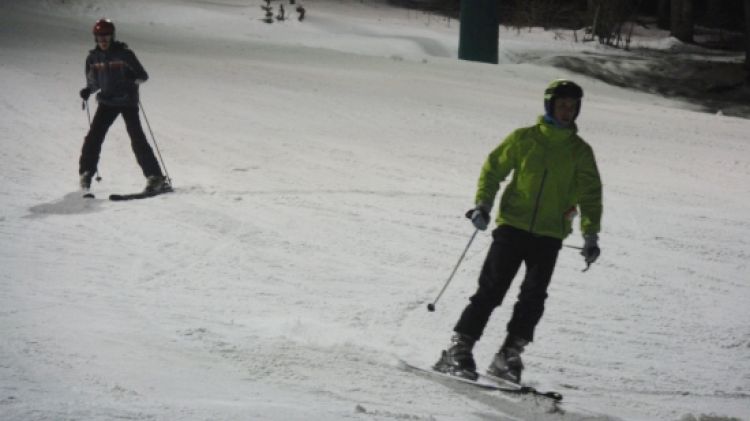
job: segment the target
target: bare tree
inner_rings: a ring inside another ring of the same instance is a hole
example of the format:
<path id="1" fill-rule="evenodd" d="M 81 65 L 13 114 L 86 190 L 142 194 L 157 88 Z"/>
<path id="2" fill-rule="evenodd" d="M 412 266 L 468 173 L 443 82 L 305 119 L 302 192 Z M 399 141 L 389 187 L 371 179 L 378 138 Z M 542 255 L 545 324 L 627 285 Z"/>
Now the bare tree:
<path id="1" fill-rule="evenodd" d="M 693 28 L 694 24 L 693 7 L 693 0 L 671 0 L 671 35 L 684 42 L 693 43 Z"/>
<path id="2" fill-rule="evenodd" d="M 598 38 L 599 42 L 607 45 L 616 46 L 624 45 L 625 49 L 629 48 L 630 36 L 632 34 L 633 22 L 636 13 L 641 3 L 641 0 L 588 0 L 587 5 L 588 9 L 587 11 L 591 20 L 591 27 L 586 29 L 587 35 L 583 40 L 591 40 Z M 626 22 L 630 22 L 630 26 L 629 31 L 626 26 Z"/>

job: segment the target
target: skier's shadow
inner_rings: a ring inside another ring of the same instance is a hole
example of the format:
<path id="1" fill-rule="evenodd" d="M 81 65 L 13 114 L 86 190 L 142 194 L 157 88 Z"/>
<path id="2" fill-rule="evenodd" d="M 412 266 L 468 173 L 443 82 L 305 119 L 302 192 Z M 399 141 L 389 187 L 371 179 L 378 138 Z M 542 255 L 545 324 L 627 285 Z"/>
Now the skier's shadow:
<path id="1" fill-rule="evenodd" d="M 67 194 L 60 199 L 54 201 L 33 206 L 29 208 L 30 214 L 25 217 L 30 218 L 36 218 L 51 215 L 64 215 L 88 213 L 95 212 L 101 210 L 101 205 L 104 200 L 96 199 L 81 198 L 81 192 L 73 192 Z"/>

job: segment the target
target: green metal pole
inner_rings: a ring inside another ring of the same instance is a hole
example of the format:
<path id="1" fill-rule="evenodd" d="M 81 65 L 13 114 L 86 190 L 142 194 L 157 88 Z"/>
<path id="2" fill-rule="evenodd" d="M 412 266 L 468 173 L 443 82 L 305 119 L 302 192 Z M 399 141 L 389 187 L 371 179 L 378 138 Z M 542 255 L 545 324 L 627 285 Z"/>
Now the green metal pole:
<path id="1" fill-rule="evenodd" d="M 499 37 L 498 0 L 461 0 L 460 23 L 460 34 L 458 59 L 498 64 L 498 59 Z"/>

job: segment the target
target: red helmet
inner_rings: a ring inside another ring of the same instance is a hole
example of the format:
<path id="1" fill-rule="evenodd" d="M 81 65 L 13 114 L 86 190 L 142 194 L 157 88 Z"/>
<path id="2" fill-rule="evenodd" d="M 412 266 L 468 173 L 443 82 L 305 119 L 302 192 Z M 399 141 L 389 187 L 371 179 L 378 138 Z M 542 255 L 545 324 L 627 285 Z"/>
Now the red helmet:
<path id="1" fill-rule="evenodd" d="M 114 25 L 110 19 L 102 18 L 97 21 L 94 26 L 92 31 L 94 35 L 114 35 L 115 29 Z"/>

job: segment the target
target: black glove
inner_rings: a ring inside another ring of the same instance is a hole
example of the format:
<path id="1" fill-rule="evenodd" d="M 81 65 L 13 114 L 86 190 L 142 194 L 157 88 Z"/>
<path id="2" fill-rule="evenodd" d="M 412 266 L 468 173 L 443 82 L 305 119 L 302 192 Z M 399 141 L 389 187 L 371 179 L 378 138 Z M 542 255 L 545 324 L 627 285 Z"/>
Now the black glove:
<path id="1" fill-rule="evenodd" d="M 595 262 L 599 256 L 601 252 L 600 248 L 598 246 L 598 234 L 584 234 L 584 245 L 582 249 L 581 254 L 584 258 L 587 265 Z"/>
<path id="2" fill-rule="evenodd" d="M 490 220 L 489 207 L 483 204 L 479 204 L 474 208 L 469 210 L 465 213 L 466 218 L 470 219 L 475 228 L 483 231 L 487 229 Z"/>
<path id="3" fill-rule="evenodd" d="M 86 88 L 81 89 L 79 94 L 81 98 L 85 101 L 89 98 L 91 94 L 91 89 L 88 87 L 84 87 Z"/>

